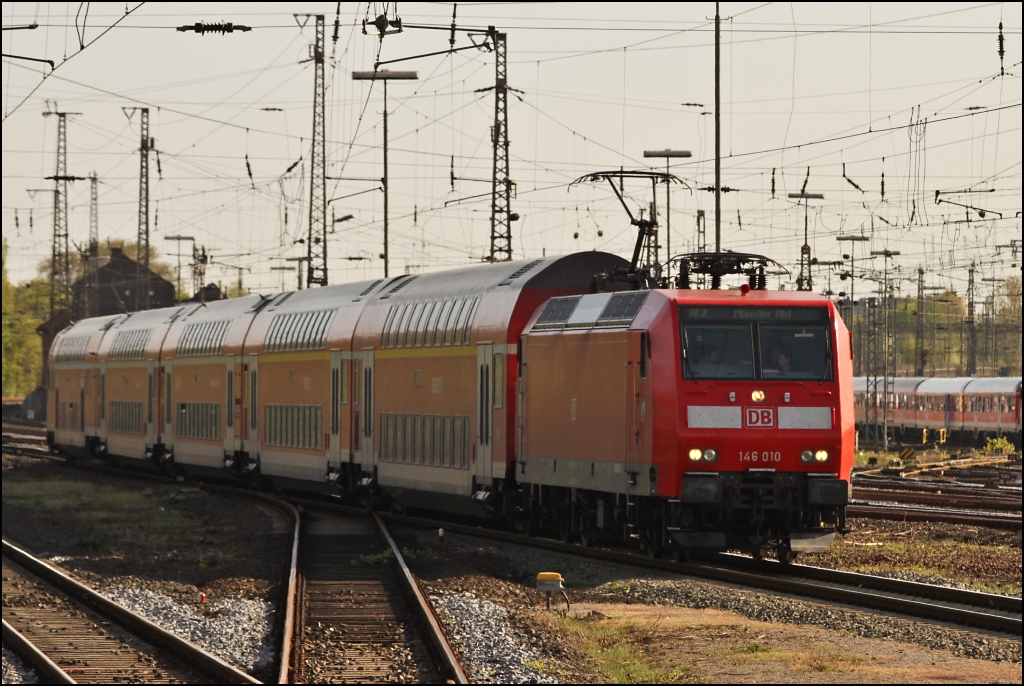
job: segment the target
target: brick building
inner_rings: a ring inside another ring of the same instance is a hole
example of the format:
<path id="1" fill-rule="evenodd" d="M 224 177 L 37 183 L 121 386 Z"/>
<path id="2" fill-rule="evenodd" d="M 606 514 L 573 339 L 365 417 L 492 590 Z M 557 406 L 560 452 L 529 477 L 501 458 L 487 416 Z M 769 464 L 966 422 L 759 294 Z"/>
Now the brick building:
<path id="1" fill-rule="evenodd" d="M 111 247 L 109 261 L 97 270 L 94 275 L 81 278 L 73 284 L 71 314 L 63 311 L 56 312 L 36 329 L 42 339 L 43 373 L 43 387 L 48 383 L 48 363 L 49 353 L 56 335 L 73 321 L 95 316 L 103 316 L 131 312 L 135 305 L 136 262 L 125 255 L 120 247 Z M 150 307 L 154 309 L 173 306 L 175 302 L 175 285 L 149 270 Z"/>
<path id="2" fill-rule="evenodd" d="M 81 278 L 73 284 L 72 303 L 72 313 L 75 320 L 96 316 L 103 316 L 133 311 L 135 305 L 136 271 L 137 263 L 126 256 L 120 247 L 110 247 L 110 260 L 97 270 L 94 276 Z M 153 272 L 149 270 L 148 279 L 151 309 L 174 306 L 175 302 L 175 285 Z"/>

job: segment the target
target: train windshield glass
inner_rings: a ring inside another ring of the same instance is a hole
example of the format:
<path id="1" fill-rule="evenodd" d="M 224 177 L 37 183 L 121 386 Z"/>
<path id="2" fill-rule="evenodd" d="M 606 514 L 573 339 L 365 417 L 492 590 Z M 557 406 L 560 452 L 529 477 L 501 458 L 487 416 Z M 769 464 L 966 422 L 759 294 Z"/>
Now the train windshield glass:
<path id="1" fill-rule="evenodd" d="M 684 342 L 686 346 L 690 377 L 700 379 L 716 379 L 721 378 L 754 379 L 754 365 L 753 344 L 750 325 L 700 325 L 684 325 Z"/>
<path id="2" fill-rule="evenodd" d="M 823 326 L 796 326 L 792 325 L 778 326 L 760 323 L 759 328 L 761 373 L 763 379 L 781 379 L 818 380 L 831 378 L 831 356 L 828 344 L 827 328 Z"/>
<path id="3" fill-rule="evenodd" d="M 695 379 L 831 380 L 833 375 L 827 309 L 822 307 L 684 307 L 680 308 L 684 377 Z"/>

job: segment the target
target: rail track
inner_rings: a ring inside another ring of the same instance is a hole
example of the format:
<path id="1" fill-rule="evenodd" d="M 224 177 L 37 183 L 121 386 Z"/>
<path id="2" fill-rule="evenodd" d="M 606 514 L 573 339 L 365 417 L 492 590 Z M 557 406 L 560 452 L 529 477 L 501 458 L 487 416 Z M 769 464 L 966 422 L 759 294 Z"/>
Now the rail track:
<path id="1" fill-rule="evenodd" d="M 859 502 L 855 501 L 846 507 L 847 517 L 895 521 L 936 522 L 977 526 L 1013 531 L 1022 531 L 1022 517 L 1020 513 L 993 512 L 984 512 L 910 505 L 891 502 Z"/>
<path id="2" fill-rule="evenodd" d="M 280 509 L 295 528 L 288 579 L 282 599 L 281 655 L 278 679 L 280 683 L 326 681 L 359 683 L 377 681 L 442 681 L 469 683 L 435 616 L 382 522 L 362 511 L 333 512 L 314 505 L 302 515 L 285 501 L 239 490 L 204 484 L 205 488 L 231 495 L 252 498 Z M 26 433 L 4 421 L 3 453 L 60 461 L 44 444 L 44 431 Z M 150 479 L 164 479 L 160 475 L 110 470 L 120 476 L 132 475 Z M 103 463 L 75 464 L 92 469 L 108 469 Z"/>
<path id="3" fill-rule="evenodd" d="M 1001 485 L 989 487 L 977 484 L 934 479 L 893 477 L 859 474 L 854 476 L 853 482 L 854 488 L 862 488 L 905 491 L 913 492 L 1015 499 L 1019 500 L 1022 490 L 1020 485 Z"/>
<path id="4" fill-rule="evenodd" d="M 683 574 L 699 578 L 786 593 L 914 618 L 947 623 L 1019 637 L 1021 633 L 1021 599 L 799 565 L 787 565 L 726 555 L 681 564 L 617 550 L 587 548 L 481 528 L 395 515 L 382 515 L 383 519 L 397 524 L 434 529 L 442 525 L 447 531 L 545 549 L 576 556 Z M 884 504 L 853 504 L 847 509 L 848 516 L 918 521 L 944 521 L 1016 530 L 1021 530 L 1019 513 L 914 508 L 888 501 Z M 293 654 L 288 666 L 290 679 L 325 680 L 335 673 L 340 680 L 352 673 L 357 680 L 369 680 L 374 673 L 383 674 L 378 667 L 367 669 L 371 661 L 364 652 L 361 671 L 359 659 L 349 663 L 355 670 L 345 673 L 345 665 L 333 667 L 313 664 L 318 673 L 309 673 L 305 661 L 312 654 L 314 664 L 317 658 L 303 635 L 306 629 L 296 629 L 292 646 Z M 345 571 L 359 572 L 359 559 L 369 561 L 382 550 L 374 546 L 357 554 L 327 545 L 328 555 L 335 555 L 333 562 L 313 564 L 308 575 L 297 575 L 308 593 L 311 580 L 317 586 L 317 568 L 343 569 L 342 561 L 349 564 Z M 317 603 L 296 602 L 297 626 L 309 627 L 312 615 L 307 608 L 329 615 L 339 611 Z M 340 533 L 330 533 L 331 524 L 318 524 L 322 541 L 310 540 L 308 555 L 317 556 L 316 547 Z M 316 517 L 333 516 L 323 503 L 294 499 L 317 512 Z M 353 533 L 365 546 L 367 533 Z M 326 578 L 325 588 L 344 580 Z M 339 511 L 352 512 L 352 508 L 334 508 L 335 517 Z M 319 631 L 328 625 L 321 619 L 312 619 L 320 624 Z M 349 630 L 355 627 L 335 625 L 338 629 Z"/>
<path id="5" fill-rule="evenodd" d="M 260 683 L 247 674 L 125 609 L 4 539 L 3 544 L 3 619 L 4 641 L 47 680 L 67 683 L 161 682 L 178 683 Z"/>
<path id="6" fill-rule="evenodd" d="M 414 683 L 445 682 L 468 683 L 436 620 L 383 524 L 375 517 L 359 517 L 320 507 L 306 507 L 297 577 L 293 643 L 288 673 L 283 675 L 288 682 L 362 683 L 403 681 Z"/>
<path id="7" fill-rule="evenodd" d="M 574 556 L 681 574 L 718 582 L 723 582 L 844 604 L 852 607 L 883 611 L 890 614 L 947 623 L 1019 637 L 1021 633 L 1022 602 L 1020 598 L 955 589 L 939 586 L 793 564 L 787 565 L 724 554 L 684 563 L 649 558 L 641 554 L 614 549 L 590 548 L 494 530 L 397 515 L 386 515 L 386 519 L 394 523 L 432 530 L 442 526 L 449 532 L 548 550 Z"/>
<path id="8" fill-rule="evenodd" d="M 875 502 L 892 502 L 932 506 L 950 509 L 971 509 L 1007 512 L 1020 512 L 1022 508 L 1021 492 L 1017 492 L 1016 497 L 996 497 L 983 493 L 927 493 L 889 489 L 854 487 L 852 496 L 855 500 Z"/>

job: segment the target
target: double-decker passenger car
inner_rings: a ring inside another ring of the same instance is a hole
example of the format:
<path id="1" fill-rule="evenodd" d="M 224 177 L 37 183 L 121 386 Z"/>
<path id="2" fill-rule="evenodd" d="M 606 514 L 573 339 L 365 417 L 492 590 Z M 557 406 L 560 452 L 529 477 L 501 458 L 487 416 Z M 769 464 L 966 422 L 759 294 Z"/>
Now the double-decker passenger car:
<path id="1" fill-rule="evenodd" d="M 622 535 L 651 551 L 774 547 L 784 559 L 801 550 L 821 550 L 842 528 L 852 462 L 852 401 L 849 336 L 832 304 L 808 293 L 772 293 L 763 289 L 763 271 L 740 290 L 637 289 L 636 267 L 613 255 L 593 252 L 207 303 L 78 322 L 58 335 L 51 354 L 50 441 L 63 451 L 151 465 L 187 475 L 229 478 L 311 491 L 339 491 L 411 507 L 498 518 L 522 528 L 544 527 L 586 540 Z"/>

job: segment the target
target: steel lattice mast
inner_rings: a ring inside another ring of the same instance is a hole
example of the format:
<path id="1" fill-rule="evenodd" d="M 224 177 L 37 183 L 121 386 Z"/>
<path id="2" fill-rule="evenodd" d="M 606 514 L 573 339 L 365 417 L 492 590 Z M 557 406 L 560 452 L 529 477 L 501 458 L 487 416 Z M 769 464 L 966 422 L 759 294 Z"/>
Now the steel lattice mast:
<path id="1" fill-rule="evenodd" d="M 311 155 L 311 166 L 309 225 L 307 244 L 308 271 L 307 282 L 308 287 L 328 285 L 326 213 L 326 162 L 325 139 L 325 76 L 324 53 L 324 15 L 316 15 L 315 38 L 313 57 L 315 71 L 314 82 L 314 98 Z"/>
<path id="2" fill-rule="evenodd" d="M 94 172 L 89 176 L 90 184 L 90 228 L 85 267 L 87 276 L 86 292 L 86 303 L 85 312 L 87 317 L 92 317 L 96 308 L 96 298 L 98 294 L 98 267 L 97 260 L 99 256 L 98 219 L 98 175 Z"/>
<path id="3" fill-rule="evenodd" d="M 925 296 L 924 277 L 925 273 L 924 269 L 919 267 L 917 271 L 918 278 L 917 289 L 917 304 L 915 326 L 915 365 L 914 376 L 923 377 L 926 363 L 925 342 Z"/>
<path id="4" fill-rule="evenodd" d="M 969 278 L 968 283 L 968 291 L 967 316 L 964 321 L 966 325 L 968 334 L 967 343 L 967 359 L 965 373 L 966 376 L 975 376 L 977 373 L 977 337 L 975 313 L 975 280 L 976 266 L 973 262 L 968 271 Z"/>
<path id="5" fill-rule="evenodd" d="M 62 112 L 45 112 L 43 116 L 54 115 L 58 116 L 58 133 L 55 174 L 47 178 L 55 181 L 54 194 L 54 224 L 51 257 L 51 280 L 49 311 L 51 319 L 56 312 L 69 310 L 71 302 L 71 292 L 68 225 L 68 182 L 80 179 L 67 175 L 67 115 L 80 113 Z"/>
<path id="6" fill-rule="evenodd" d="M 150 262 L 149 239 L 150 228 L 149 219 L 149 151 L 152 147 L 152 141 L 149 135 L 149 108 L 122 108 L 127 115 L 137 110 L 141 112 L 140 127 L 140 162 L 138 208 L 138 222 L 134 311 L 150 309 Z"/>
<path id="7" fill-rule="evenodd" d="M 506 33 L 497 31 L 492 25 L 488 30 L 493 42 L 496 58 L 496 66 L 494 124 L 492 130 L 493 153 L 491 227 L 489 260 L 493 262 L 512 261 L 511 232 L 511 222 L 515 216 L 510 212 L 512 183 L 510 177 L 507 98 L 508 88 L 507 82 Z"/>

